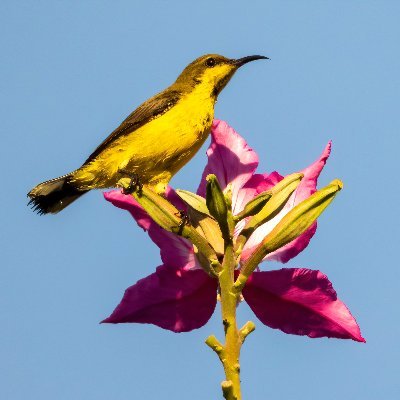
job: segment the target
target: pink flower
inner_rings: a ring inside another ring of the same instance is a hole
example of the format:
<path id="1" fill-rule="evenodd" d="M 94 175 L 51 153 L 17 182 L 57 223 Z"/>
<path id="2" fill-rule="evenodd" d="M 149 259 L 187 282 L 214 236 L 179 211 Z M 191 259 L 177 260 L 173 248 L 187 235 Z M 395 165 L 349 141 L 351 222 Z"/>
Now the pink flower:
<path id="1" fill-rule="evenodd" d="M 102 322 L 111 323 L 134 322 L 150 323 L 175 332 L 184 332 L 199 328 L 207 322 L 215 309 L 217 298 L 217 280 L 210 277 L 201 269 L 190 242 L 159 227 L 132 197 L 124 195 L 117 189 L 104 194 L 105 198 L 116 206 L 129 211 L 140 227 L 145 230 L 160 249 L 163 264 L 152 274 L 127 289 L 120 303 L 111 315 Z M 267 326 L 287 333 L 312 337 L 333 337 L 365 342 L 355 320 L 343 302 L 338 299 L 336 293 L 327 277 L 319 271 L 301 268 L 285 268 L 280 270 L 253 272 L 243 290 L 243 297 L 260 320 Z M 283 178 L 279 173 L 255 174 L 259 157 L 236 132 L 224 122 L 216 120 L 212 125 L 211 144 L 207 152 L 208 160 L 197 193 L 204 196 L 206 184 L 205 177 L 213 172 L 217 177 L 223 190 L 230 184 L 232 192 L 232 206 L 234 215 L 242 211 L 247 202 L 260 193 L 272 187 Z M 241 260 L 246 260 L 253 250 L 289 210 L 316 191 L 317 180 L 330 154 L 332 143 L 328 143 L 320 157 L 308 167 L 302 170 L 304 178 L 280 213 L 255 231 L 244 247 Z M 315 223 L 299 237 L 266 257 L 266 261 L 273 260 L 286 263 L 306 248 L 317 227 Z M 166 197 L 180 209 L 186 208 L 173 190 L 169 189 Z M 239 233 L 244 225 L 245 221 L 237 225 L 235 235 Z"/>

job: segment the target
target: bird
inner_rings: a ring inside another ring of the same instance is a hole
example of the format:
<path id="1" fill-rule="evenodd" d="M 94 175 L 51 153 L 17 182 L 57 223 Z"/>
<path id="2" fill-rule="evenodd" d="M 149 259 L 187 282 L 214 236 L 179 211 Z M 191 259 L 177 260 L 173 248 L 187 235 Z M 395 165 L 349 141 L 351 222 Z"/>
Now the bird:
<path id="1" fill-rule="evenodd" d="M 164 194 L 170 180 L 196 153 L 208 137 L 214 117 L 214 107 L 218 96 L 239 68 L 252 61 L 270 58 L 259 55 L 255 55 L 234 59 L 230 59 L 218 54 L 207 54 L 196 59 L 186 66 L 173 84 L 143 103 L 136 109 L 96 148 L 79 168 L 67 174 L 38 184 L 27 195 L 30 199 L 28 204 L 39 214 L 55 214 L 62 210 L 84 194 L 93 189 L 116 188 L 122 178 L 139 177 L 141 184 L 145 184 L 158 194 Z"/>

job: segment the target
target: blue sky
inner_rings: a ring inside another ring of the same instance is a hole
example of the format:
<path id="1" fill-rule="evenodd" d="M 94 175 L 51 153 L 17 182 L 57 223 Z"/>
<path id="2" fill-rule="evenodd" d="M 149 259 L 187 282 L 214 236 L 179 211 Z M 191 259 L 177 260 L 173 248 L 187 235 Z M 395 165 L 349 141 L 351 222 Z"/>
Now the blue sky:
<path id="1" fill-rule="evenodd" d="M 261 53 L 271 57 L 271 61 L 252 63 L 238 72 L 220 96 L 215 115 L 231 124 L 261 156 L 259 171 L 295 172 L 315 160 L 328 140 L 333 139 L 333 152 L 320 180 L 321 186 L 339 176 L 346 186 L 321 219 L 318 232 L 308 249 L 287 266 L 317 268 L 327 274 L 359 323 L 368 343 L 290 336 L 263 326 L 244 304 L 240 309 L 240 320 L 254 319 L 258 328 L 247 340 L 241 357 L 244 399 L 397 399 L 400 395 L 398 372 L 400 326 L 398 308 L 399 267 L 398 258 L 398 174 L 400 65 L 399 38 L 400 3 L 395 1 L 318 1 L 190 2 L 74 1 L 2 1 L 0 5 L 1 79 L 0 84 L 2 200 L 1 214 L 0 345 L 0 397 L 9 400 L 32 399 L 108 399 L 158 398 L 193 399 L 218 398 L 223 374 L 217 358 L 202 342 L 211 332 L 221 336 L 219 312 L 201 330 L 178 335 L 147 325 L 99 325 L 119 301 L 125 288 L 153 271 L 160 262 L 157 249 L 125 213 L 104 202 L 100 191 L 89 194 L 57 216 L 38 217 L 26 205 L 26 193 L 37 183 L 73 170 L 138 104 L 170 84 L 186 64 L 203 53 L 217 52 L 232 58 Z M 194 191 L 206 159 L 204 146 L 192 162 L 171 181 L 174 186 Z"/>

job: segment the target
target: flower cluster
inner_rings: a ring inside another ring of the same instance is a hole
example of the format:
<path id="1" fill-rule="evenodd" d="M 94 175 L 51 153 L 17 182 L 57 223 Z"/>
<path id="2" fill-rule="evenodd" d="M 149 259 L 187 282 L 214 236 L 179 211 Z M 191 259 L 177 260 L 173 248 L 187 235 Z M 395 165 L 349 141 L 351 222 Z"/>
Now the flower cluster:
<path id="1" fill-rule="evenodd" d="M 160 249 L 162 264 L 151 274 L 127 289 L 120 303 L 111 315 L 102 322 L 108 323 L 149 323 L 176 332 L 184 332 L 199 328 L 207 322 L 214 311 L 217 302 L 218 280 L 204 271 L 196 249 L 189 240 L 161 228 L 132 196 L 127 196 L 118 189 L 103 194 L 106 199 L 117 207 L 129 211 L 140 227 L 147 231 L 151 239 Z M 364 342 L 357 323 L 343 302 L 338 299 L 336 293 L 326 275 L 317 270 L 301 268 L 285 268 L 278 270 L 260 271 L 258 267 L 247 279 L 242 291 L 243 297 L 260 321 L 270 327 L 290 334 L 348 339 Z M 258 156 L 236 132 L 224 122 L 216 120 L 213 124 L 211 134 L 211 144 L 207 152 L 208 160 L 196 195 L 206 198 L 206 176 L 215 175 L 223 192 L 229 192 L 233 216 L 241 216 L 249 203 L 261 194 L 273 189 L 286 178 L 277 172 L 266 174 L 257 174 Z M 330 154 L 332 143 L 328 143 L 318 159 L 294 177 L 301 176 L 301 180 L 282 205 L 266 222 L 253 226 L 253 230 L 249 231 L 248 217 L 241 218 L 234 229 L 234 238 L 239 243 L 245 231 L 250 232 L 238 254 L 238 271 L 246 265 L 265 238 L 293 209 L 316 192 L 317 180 Z M 286 263 L 306 248 L 317 228 L 315 221 L 299 236 L 264 256 L 262 261 L 275 261 Z M 179 210 L 187 210 L 188 206 L 174 190 L 169 187 L 166 198 Z"/>

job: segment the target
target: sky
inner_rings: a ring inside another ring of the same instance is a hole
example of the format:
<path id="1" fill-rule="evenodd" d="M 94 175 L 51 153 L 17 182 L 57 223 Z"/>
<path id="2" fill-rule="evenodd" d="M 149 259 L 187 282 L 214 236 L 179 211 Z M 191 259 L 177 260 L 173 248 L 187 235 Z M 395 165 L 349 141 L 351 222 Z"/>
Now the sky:
<path id="1" fill-rule="evenodd" d="M 344 188 L 321 218 L 318 230 L 309 247 L 285 266 L 319 269 L 328 275 L 339 295 L 356 318 L 368 343 L 287 335 L 262 325 L 244 303 L 239 308 L 239 321 L 254 320 L 257 328 L 242 348 L 242 390 L 244 399 L 400 399 L 400 386 L 398 366 L 400 326 L 398 304 L 400 274 L 397 253 L 399 240 L 398 177 L 400 62 L 400 3 L 396 1 L 204 1 L 200 2 L 168 1 L 0 1 L 0 42 L 2 58 L 0 65 L 1 166 L 2 190 L 0 213 L 1 264 L 0 271 L 0 398 L 11 400 L 34 399 L 114 400 L 172 398 L 176 400 L 221 398 L 222 368 L 216 356 L 203 342 L 210 333 L 222 336 L 219 309 L 202 329 L 179 335 L 145 324 L 99 325 L 117 305 L 126 287 L 153 272 L 160 263 L 158 249 L 125 212 L 105 202 L 100 191 L 91 192 L 58 215 L 38 216 L 27 207 L 26 193 L 37 183 L 66 173 L 78 167 L 88 155 L 137 105 L 172 83 L 186 64 L 202 54 L 215 52 L 234 58 L 260 53 L 271 58 L 269 62 L 253 62 L 240 70 L 220 96 L 214 115 L 232 125 L 260 155 L 259 173 L 277 170 L 284 175 L 302 169 L 316 159 L 329 139 L 333 141 L 332 155 L 318 183 L 322 186 L 337 178 L 344 180 Z M 195 191 L 206 161 L 207 142 L 197 155 L 171 182 L 173 187 Z M 263 269 L 282 267 L 277 264 L 266 264 Z"/>

